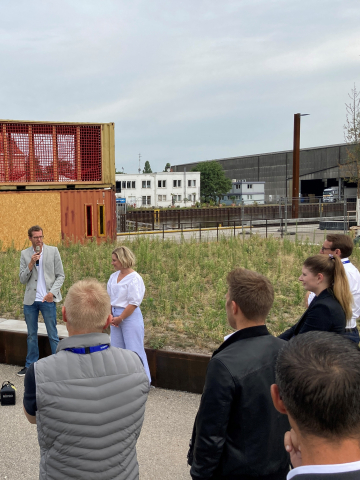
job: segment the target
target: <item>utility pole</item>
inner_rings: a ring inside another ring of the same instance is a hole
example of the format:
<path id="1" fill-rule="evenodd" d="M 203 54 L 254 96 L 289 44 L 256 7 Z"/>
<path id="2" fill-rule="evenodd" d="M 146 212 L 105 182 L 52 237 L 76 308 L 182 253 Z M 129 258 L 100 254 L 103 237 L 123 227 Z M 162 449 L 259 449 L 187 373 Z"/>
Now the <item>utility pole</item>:
<path id="1" fill-rule="evenodd" d="M 294 115 L 294 131 L 293 154 L 293 171 L 292 194 L 292 218 L 298 218 L 299 196 L 299 178 L 300 144 L 300 117 L 310 115 L 308 114 L 302 114 L 298 113 Z"/>

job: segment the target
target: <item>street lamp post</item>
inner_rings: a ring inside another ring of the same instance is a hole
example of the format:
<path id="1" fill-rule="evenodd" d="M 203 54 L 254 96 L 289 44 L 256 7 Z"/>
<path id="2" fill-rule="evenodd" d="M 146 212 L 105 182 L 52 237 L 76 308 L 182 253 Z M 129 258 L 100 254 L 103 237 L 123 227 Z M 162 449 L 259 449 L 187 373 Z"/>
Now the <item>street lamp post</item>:
<path id="1" fill-rule="evenodd" d="M 294 132 L 293 155 L 293 172 L 292 195 L 292 218 L 298 218 L 299 192 L 299 171 L 300 149 L 300 117 L 310 115 L 297 113 L 294 116 Z"/>

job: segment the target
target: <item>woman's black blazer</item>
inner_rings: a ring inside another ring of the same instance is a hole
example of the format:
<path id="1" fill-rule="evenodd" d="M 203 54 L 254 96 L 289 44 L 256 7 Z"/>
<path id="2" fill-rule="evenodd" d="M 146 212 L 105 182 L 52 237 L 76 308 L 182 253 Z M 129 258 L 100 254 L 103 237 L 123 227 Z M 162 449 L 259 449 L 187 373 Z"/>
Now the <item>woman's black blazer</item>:
<path id="1" fill-rule="evenodd" d="M 345 312 L 335 297 L 331 289 L 325 289 L 318 296 L 314 298 L 308 308 L 296 324 L 281 334 L 279 338 L 286 340 L 290 340 L 293 336 L 315 330 L 332 332 L 341 334 L 345 334 L 346 319 Z"/>

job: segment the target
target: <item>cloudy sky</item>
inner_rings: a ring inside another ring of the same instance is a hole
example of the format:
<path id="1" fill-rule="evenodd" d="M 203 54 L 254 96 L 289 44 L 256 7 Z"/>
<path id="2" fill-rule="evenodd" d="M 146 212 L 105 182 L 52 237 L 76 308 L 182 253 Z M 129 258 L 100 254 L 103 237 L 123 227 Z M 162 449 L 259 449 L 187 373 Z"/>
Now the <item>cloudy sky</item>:
<path id="1" fill-rule="evenodd" d="M 0 93 L 1 119 L 95 122 L 115 122 L 116 142 L 116 168 L 130 174 L 137 171 L 141 152 L 141 168 L 147 159 L 154 171 L 162 171 L 167 162 L 173 164 L 292 149 L 293 113 L 311 113 L 301 121 L 301 148 L 344 142 L 345 104 L 355 81 L 360 91 L 360 37 L 359 32 L 360 4 L 358 0 L 220 0 L 41 0 L 0 0 L 0 61 L 1 81 Z"/>

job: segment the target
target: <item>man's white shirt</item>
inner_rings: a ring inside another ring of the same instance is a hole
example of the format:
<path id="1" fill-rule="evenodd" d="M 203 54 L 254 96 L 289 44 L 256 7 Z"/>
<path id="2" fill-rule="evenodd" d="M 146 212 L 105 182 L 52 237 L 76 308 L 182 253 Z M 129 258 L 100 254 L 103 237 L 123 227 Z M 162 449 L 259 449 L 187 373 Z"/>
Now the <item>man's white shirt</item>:
<path id="1" fill-rule="evenodd" d="M 343 264 L 348 280 L 351 293 L 352 293 L 354 302 L 352 308 L 352 315 L 351 319 L 347 320 L 346 328 L 353 328 L 357 326 L 356 321 L 360 314 L 360 273 L 356 267 L 350 262 L 348 258 L 341 259 Z M 315 297 L 315 293 L 311 292 L 308 298 L 308 306 Z"/>
<path id="2" fill-rule="evenodd" d="M 43 262 L 43 249 L 40 254 L 39 265 L 40 266 L 35 266 L 32 268 L 36 268 L 38 273 L 37 285 L 36 296 L 35 301 L 38 301 L 42 302 L 44 297 L 47 295 L 45 279 L 44 275 Z M 34 249 L 34 253 L 38 253 L 35 251 Z"/>
<path id="3" fill-rule="evenodd" d="M 360 460 L 355 462 L 341 464 L 323 465 L 311 465 L 303 466 L 295 468 L 289 472 L 287 476 L 287 480 L 291 480 L 293 477 L 300 476 L 304 474 L 329 474 L 351 472 L 360 470 Z"/>

